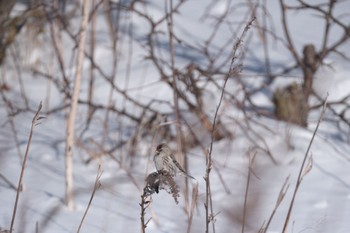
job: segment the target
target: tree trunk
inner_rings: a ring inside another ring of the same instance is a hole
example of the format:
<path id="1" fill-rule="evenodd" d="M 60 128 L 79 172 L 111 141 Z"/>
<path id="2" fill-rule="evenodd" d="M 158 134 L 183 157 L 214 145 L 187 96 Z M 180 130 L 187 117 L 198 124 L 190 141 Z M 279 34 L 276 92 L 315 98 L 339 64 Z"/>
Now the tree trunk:
<path id="1" fill-rule="evenodd" d="M 309 109 L 308 101 L 309 97 L 312 92 L 313 77 L 317 69 L 318 63 L 318 57 L 315 48 L 313 44 L 308 44 L 304 46 L 303 53 L 303 60 L 302 67 L 304 78 L 302 86 L 294 83 L 283 89 L 277 89 L 274 94 L 275 114 L 277 119 L 282 120 L 300 125 L 306 128 L 307 124 L 307 120 Z"/>
<path id="2" fill-rule="evenodd" d="M 308 44 L 304 46 L 303 53 L 304 57 L 303 58 L 303 69 L 304 77 L 303 90 L 305 98 L 307 102 L 310 94 L 311 94 L 312 90 L 313 77 L 316 71 L 317 67 L 317 57 L 315 48 L 313 44 Z"/>

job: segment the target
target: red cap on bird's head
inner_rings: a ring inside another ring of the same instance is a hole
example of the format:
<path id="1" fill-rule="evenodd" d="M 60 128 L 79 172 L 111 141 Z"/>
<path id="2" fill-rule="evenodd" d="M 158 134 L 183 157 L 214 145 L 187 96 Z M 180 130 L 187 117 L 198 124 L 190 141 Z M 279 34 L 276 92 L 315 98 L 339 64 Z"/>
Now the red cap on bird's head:
<path id="1" fill-rule="evenodd" d="M 160 151 L 164 145 L 164 143 L 160 144 L 156 147 L 156 152 L 160 152 Z"/>

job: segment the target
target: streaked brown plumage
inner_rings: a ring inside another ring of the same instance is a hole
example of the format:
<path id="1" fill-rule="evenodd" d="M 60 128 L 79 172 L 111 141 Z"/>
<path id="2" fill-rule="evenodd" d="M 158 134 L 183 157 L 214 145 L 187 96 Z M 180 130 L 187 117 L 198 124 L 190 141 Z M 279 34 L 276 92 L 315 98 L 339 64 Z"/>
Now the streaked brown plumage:
<path id="1" fill-rule="evenodd" d="M 167 144 L 163 143 L 158 145 L 155 152 L 154 159 L 155 166 L 158 172 L 163 171 L 167 172 L 172 176 L 176 176 L 177 173 L 184 175 L 193 179 L 195 179 L 195 178 L 187 174 L 181 166 L 176 160 L 170 148 Z"/>

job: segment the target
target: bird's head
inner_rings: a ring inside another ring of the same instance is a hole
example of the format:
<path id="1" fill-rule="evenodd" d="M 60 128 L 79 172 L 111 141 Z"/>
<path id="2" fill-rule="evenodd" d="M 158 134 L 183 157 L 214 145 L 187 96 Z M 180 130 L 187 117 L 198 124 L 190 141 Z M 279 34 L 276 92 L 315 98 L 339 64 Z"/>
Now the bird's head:
<path id="1" fill-rule="evenodd" d="M 170 150 L 169 146 L 167 144 L 163 143 L 161 144 L 159 144 L 156 148 L 156 152 L 155 150 L 157 156 L 158 154 L 159 156 L 159 153 L 165 150 Z"/>

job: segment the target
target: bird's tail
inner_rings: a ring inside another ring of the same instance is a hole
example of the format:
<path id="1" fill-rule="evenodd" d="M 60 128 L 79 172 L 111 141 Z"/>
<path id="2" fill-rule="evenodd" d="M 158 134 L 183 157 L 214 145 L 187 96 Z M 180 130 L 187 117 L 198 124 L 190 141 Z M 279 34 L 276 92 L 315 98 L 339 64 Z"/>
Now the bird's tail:
<path id="1" fill-rule="evenodd" d="M 194 177 L 188 174 L 184 171 L 181 171 L 180 175 L 181 174 L 192 179 L 196 180 Z"/>

